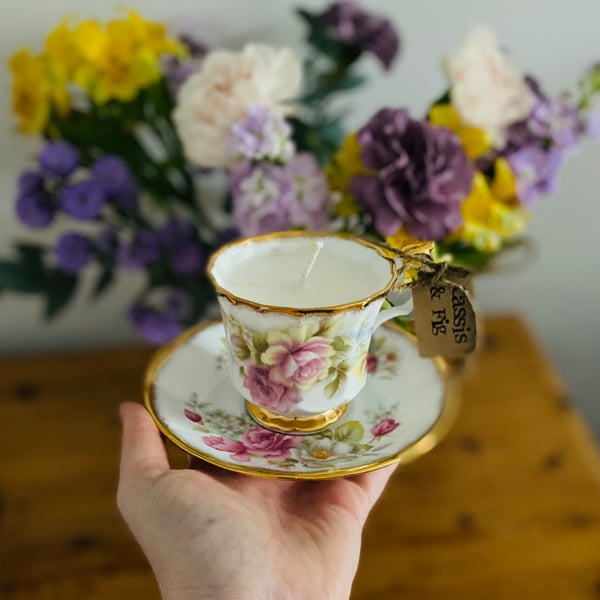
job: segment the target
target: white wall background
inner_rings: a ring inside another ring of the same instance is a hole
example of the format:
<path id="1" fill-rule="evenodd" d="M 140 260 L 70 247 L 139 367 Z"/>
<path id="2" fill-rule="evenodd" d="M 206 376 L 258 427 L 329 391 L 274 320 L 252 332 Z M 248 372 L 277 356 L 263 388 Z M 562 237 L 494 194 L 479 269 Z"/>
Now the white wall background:
<path id="1" fill-rule="evenodd" d="M 559 193 L 536 206 L 530 233 L 539 250 L 535 261 L 519 271 L 482 277 L 477 286 L 479 304 L 483 310 L 519 311 L 528 320 L 568 384 L 572 396 L 583 409 L 600 435 L 600 410 L 596 390 L 600 349 L 600 144 L 586 143 L 563 170 Z M 575 84 L 583 69 L 600 59 L 600 1 L 594 0 L 454 0 L 450 1 L 364 0 L 364 5 L 388 15 L 403 33 L 403 55 L 390 76 L 384 77 L 369 59 L 370 86 L 348 99 L 354 110 L 350 124 L 357 127 L 382 105 L 407 106 L 418 115 L 445 86 L 438 61 L 445 52 L 459 44 L 472 23 L 484 23 L 495 29 L 506 48 L 510 48 L 527 69 L 539 77 L 549 92 L 556 93 Z M 0 0 L 0 62 L 4 65 L 13 51 L 23 45 L 39 49 L 45 34 L 67 14 L 76 18 L 111 17 L 118 6 L 129 5 L 149 18 L 196 25 L 198 32 L 210 41 L 237 46 L 249 37 L 299 47 L 301 30 L 291 11 L 302 0 L 207 0 L 130 0 L 126 3 L 91 0 L 19 0 L 18 9 L 8 0 Z M 124 309 L 141 281 L 128 275 L 98 304 L 88 305 L 83 288 L 75 305 L 51 325 L 41 322 L 41 303 L 38 299 L 7 295 L 0 296 L 0 355 L 134 342 L 137 338 L 124 318 Z M 6 68 L 0 71 L 0 256 L 9 253 L 11 241 L 28 235 L 15 221 L 12 210 L 15 177 L 37 150 L 35 141 L 16 137 L 9 107 L 9 80 Z M 323 7 L 324 0 L 304 0 L 303 7 Z"/>

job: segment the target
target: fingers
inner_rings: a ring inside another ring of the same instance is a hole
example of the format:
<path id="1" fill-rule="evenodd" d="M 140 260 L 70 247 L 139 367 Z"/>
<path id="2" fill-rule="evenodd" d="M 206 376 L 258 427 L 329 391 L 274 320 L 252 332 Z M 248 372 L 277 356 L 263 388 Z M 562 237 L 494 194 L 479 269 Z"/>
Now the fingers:
<path id="1" fill-rule="evenodd" d="M 120 412 L 123 425 L 120 478 L 120 486 L 125 483 L 133 483 L 142 478 L 151 478 L 162 472 L 169 469 L 169 464 L 165 448 L 158 430 L 146 409 L 140 405 L 128 402 L 121 405 Z"/>

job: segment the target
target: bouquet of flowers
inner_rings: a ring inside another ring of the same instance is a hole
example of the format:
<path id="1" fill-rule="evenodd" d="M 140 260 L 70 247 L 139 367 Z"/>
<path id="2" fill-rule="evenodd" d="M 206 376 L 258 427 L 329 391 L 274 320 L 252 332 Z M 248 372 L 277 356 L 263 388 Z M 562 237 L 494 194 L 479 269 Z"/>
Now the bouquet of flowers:
<path id="1" fill-rule="evenodd" d="M 98 298 L 110 285 L 118 271 L 142 271 L 146 283 L 131 305 L 129 317 L 147 340 L 162 344 L 202 317 L 215 300 L 203 268 L 208 255 L 222 244 L 237 237 L 297 228 L 344 231 L 382 241 L 398 249 L 425 239 L 434 242 L 433 258 L 478 268 L 521 238 L 532 202 L 553 191 L 560 164 L 585 132 L 599 134 L 600 67 L 587 73 L 577 105 L 567 95 L 554 99 L 503 50 L 488 29 L 475 28 L 460 47 L 443 60 L 449 88 L 419 117 L 402 108 L 383 108 L 356 132 L 347 132 L 332 100 L 365 83 L 358 64 L 370 54 L 387 72 L 398 56 L 401 41 L 391 22 L 349 1 L 338 1 L 319 13 L 297 10 L 307 30 L 303 62 L 292 49 L 252 43 L 239 50 L 210 48 L 189 35 L 169 34 L 162 24 L 149 22 L 134 12 L 104 25 L 95 21 L 63 22 L 47 36 L 43 52 L 18 51 L 9 62 L 13 75 L 12 104 L 21 133 L 44 138 L 35 166 L 20 175 L 15 210 L 23 225 L 40 230 L 64 222 L 55 244 L 17 243 L 13 257 L 0 261 L 0 289 L 45 295 L 47 317 L 55 316 L 70 300 L 84 271 L 90 267 L 94 277 L 93 296 Z"/>

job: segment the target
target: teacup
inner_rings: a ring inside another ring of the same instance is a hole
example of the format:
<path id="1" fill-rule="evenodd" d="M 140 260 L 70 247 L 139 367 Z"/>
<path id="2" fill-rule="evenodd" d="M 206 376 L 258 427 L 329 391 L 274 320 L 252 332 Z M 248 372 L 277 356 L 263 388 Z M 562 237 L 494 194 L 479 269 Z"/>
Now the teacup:
<path id="1" fill-rule="evenodd" d="M 396 307 L 381 310 L 384 301 L 395 285 L 398 275 L 396 263 L 381 247 L 358 238 L 339 234 L 295 231 L 270 234 L 245 239 L 223 246 L 212 257 L 206 270 L 217 292 L 226 334 L 229 371 L 233 385 L 245 399 L 248 412 L 260 424 L 270 429 L 290 433 L 311 433 L 327 427 L 339 419 L 366 383 L 366 360 L 373 331 L 386 320 L 409 313 L 412 308 L 412 299 Z"/>

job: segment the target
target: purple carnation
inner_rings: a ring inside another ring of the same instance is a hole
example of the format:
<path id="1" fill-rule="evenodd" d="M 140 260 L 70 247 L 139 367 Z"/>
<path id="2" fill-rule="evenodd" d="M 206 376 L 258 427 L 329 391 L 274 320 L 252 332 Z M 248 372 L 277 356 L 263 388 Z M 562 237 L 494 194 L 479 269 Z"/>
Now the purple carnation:
<path id="1" fill-rule="evenodd" d="M 562 163 L 563 155 L 558 149 L 552 148 L 547 151 L 536 145 L 523 148 L 508 157 L 509 163 L 516 178 L 517 196 L 522 203 L 527 206 L 531 205 L 538 197 L 552 193 L 556 189 L 558 171 Z"/>
<path id="2" fill-rule="evenodd" d="M 75 275 L 88 265 L 90 261 L 91 253 L 90 242 L 85 236 L 75 233 L 69 233 L 61 236 L 55 248 L 59 268 L 66 273 Z"/>
<path id="3" fill-rule="evenodd" d="M 92 176 L 93 180 L 105 193 L 108 201 L 114 202 L 117 206 L 125 210 L 132 210 L 136 208 L 138 200 L 138 190 L 136 182 L 132 176 L 126 163 L 118 157 L 114 156 L 106 156 L 95 161 L 92 167 Z"/>
<path id="4" fill-rule="evenodd" d="M 332 36 L 339 41 L 345 43 L 361 52 L 370 52 L 376 56 L 385 69 L 389 69 L 393 63 L 399 51 L 400 45 L 399 37 L 389 20 L 372 14 L 364 10 L 354 2 L 348 0 L 344 0 L 332 4 L 318 16 L 319 20 L 327 26 Z"/>
<path id="5" fill-rule="evenodd" d="M 69 143 L 63 140 L 54 140 L 47 143 L 41 151 L 39 155 L 39 163 L 44 172 L 50 175 L 62 178 L 68 177 L 76 170 L 79 165 L 80 158 L 79 153 L 76 148 Z"/>
<path id="6" fill-rule="evenodd" d="M 361 148 L 361 159 L 365 166 L 375 171 L 374 175 L 359 175 L 352 178 L 351 189 L 357 200 L 370 214 L 378 231 L 384 236 L 393 236 L 403 225 L 409 234 L 419 239 L 440 240 L 462 223 L 461 203 L 470 192 L 474 175 L 474 170 L 456 136 L 446 128 L 434 127 L 424 121 L 411 119 L 406 109 L 382 109 L 359 131 L 358 138 Z"/>
<path id="7" fill-rule="evenodd" d="M 146 340 L 151 343 L 156 345 L 163 344 L 170 341 L 178 335 L 181 331 L 181 326 L 176 318 L 154 308 L 138 304 L 134 304 L 129 311 L 129 317 L 135 326 Z"/>
<path id="8" fill-rule="evenodd" d="M 118 264 L 126 270 L 138 270 L 157 260 L 160 256 L 160 251 L 159 238 L 154 231 L 143 230 L 136 233 L 133 239 L 130 243 L 121 245 L 118 250 L 117 255 Z"/>
<path id="9" fill-rule="evenodd" d="M 60 197 L 60 204 L 65 213 L 79 220 L 92 220 L 99 216 L 106 201 L 106 197 L 104 189 L 96 183 L 93 179 L 89 179 L 66 186 L 62 191 Z"/>
<path id="10" fill-rule="evenodd" d="M 19 196 L 16 201 L 15 209 L 18 219 L 26 226 L 37 229 L 41 229 L 50 225 L 54 219 L 56 211 L 52 198 L 44 189 L 32 191 Z"/>
<path id="11" fill-rule="evenodd" d="M 267 163 L 261 163 L 255 164 L 245 163 L 230 174 L 230 185 L 233 198 L 233 223 L 242 236 L 251 236 L 274 231 L 281 231 L 289 228 L 289 208 L 294 199 L 294 187 L 292 179 L 283 167 Z"/>

